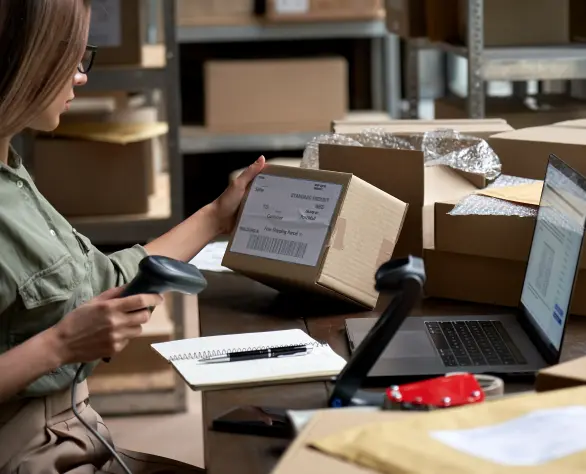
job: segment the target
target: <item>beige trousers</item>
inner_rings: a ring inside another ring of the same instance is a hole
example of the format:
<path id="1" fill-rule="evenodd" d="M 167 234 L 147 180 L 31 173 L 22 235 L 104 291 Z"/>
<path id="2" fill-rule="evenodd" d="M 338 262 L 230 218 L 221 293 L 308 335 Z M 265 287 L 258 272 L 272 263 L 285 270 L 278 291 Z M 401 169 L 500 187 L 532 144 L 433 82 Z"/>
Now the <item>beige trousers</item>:
<path id="1" fill-rule="evenodd" d="M 123 474 L 124 471 L 100 442 L 75 416 L 71 408 L 71 390 L 66 391 L 42 398 L 18 401 L 0 404 L 0 474 Z M 187 474 L 206 472 L 199 468 L 155 456 L 117 449 L 118 453 L 133 474 Z M 86 422 L 112 444 L 111 436 L 102 419 L 90 406 L 87 384 L 83 382 L 77 387 L 77 410 Z"/>

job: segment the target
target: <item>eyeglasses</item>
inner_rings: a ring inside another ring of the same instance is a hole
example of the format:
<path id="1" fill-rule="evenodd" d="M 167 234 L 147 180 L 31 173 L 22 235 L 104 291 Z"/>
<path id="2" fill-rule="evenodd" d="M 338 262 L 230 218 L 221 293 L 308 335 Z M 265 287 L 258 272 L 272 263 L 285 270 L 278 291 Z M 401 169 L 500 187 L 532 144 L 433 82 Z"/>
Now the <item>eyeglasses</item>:
<path id="1" fill-rule="evenodd" d="M 82 59 L 78 66 L 78 71 L 83 74 L 88 74 L 92 67 L 97 50 L 97 47 L 92 45 L 87 45 Z"/>

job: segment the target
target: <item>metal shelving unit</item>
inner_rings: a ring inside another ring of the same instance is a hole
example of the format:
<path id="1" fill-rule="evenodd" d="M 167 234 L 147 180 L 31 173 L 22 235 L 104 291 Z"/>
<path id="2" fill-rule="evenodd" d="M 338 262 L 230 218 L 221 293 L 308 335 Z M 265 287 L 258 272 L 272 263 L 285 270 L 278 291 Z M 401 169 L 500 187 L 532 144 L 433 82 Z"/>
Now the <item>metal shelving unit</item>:
<path id="1" fill-rule="evenodd" d="M 400 91 L 399 38 L 389 33 L 383 20 L 366 21 L 324 22 L 273 25 L 259 24 L 227 26 L 186 26 L 177 27 L 177 42 L 182 43 L 212 43 L 258 41 L 291 41 L 303 39 L 309 40 L 353 38 L 369 38 L 372 42 L 371 53 L 372 75 L 373 109 L 386 111 L 394 117 L 400 117 Z M 207 133 L 199 127 L 183 127 L 181 135 L 181 153 L 188 154 L 223 152 L 230 151 L 279 150 L 302 149 L 311 138 L 325 132 L 291 134 L 227 135 Z"/>
<path id="2" fill-rule="evenodd" d="M 485 114 L 485 82 L 490 81 L 550 81 L 586 79 L 586 46 L 581 45 L 531 47 L 484 47 L 484 0 L 468 0 L 468 20 L 467 47 L 438 43 L 434 43 L 421 39 L 406 40 L 407 98 L 409 104 L 408 117 L 413 118 L 417 117 L 418 94 L 418 54 L 421 49 L 437 48 L 447 53 L 466 58 L 468 63 L 468 93 L 467 98 L 468 114 L 470 118 L 483 118 Z"/>

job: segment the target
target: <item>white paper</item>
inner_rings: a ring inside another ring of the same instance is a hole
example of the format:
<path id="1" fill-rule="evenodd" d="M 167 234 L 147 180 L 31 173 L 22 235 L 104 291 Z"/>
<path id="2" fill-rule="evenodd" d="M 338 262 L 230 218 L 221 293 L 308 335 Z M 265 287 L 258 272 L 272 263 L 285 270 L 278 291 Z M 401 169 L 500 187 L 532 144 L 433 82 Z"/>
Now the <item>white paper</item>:
<path id="1" fill-rule="evenodd" d="M 536 466 L 586 450 L 586 406 L 569 406 L 559 408 L 535 410 L 528 414 L 500 424 L 465 430 L 447 430 L 430 432 L 431 437 L 448 445 L 457 450 L 498 464 L 512 466 Z"/>
<path id="2" fill-rule="evenodd" d="M 241 216 L 230 250 L 234 252 L 288 262 L 312 266 L 316 265 L 338 201 L 342 190 L 342 185 L 338 184 L 262 174 L 255 178 Z"/>
<path id="3" fill-rule="evenodd" d="M 101 47 L 119 47 L 122 43 L 121 4 L 121 0 L 92 0 L 91 13 L 91 20 L 88 43 Z"/>
<path id="4" fill-rule="evenodd" d="M 199 270 L 203 270 L 215 272 L 231 272 L 233 271 L 221 265 L 222 260 L 227 248 L 228 242 L 226 241 L 220 241 L 218 242 L 212 242 L 202 249 L 199 254 L 190 261 L 191 264 L 196 266 Z"/>
<path id="5" fill-rule="evenodd" d="M 305 13 L 309 11 L 309 0 L 275 0 L 275 11 L 280 14 L 288 14 Z"/>

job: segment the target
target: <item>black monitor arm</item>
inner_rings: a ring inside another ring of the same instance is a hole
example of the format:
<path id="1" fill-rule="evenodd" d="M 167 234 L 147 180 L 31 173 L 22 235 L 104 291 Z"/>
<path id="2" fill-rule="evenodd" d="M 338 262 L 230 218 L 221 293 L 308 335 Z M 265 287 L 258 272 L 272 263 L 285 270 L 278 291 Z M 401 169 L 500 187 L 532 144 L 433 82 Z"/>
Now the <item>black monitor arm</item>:
<path id="1" fill-rule="evenodd" d="M 383 406 L 385 393 L 370 392 L 359 390 L 370 371 L 421 297 L 425 280 L 425 272 L 423 259 L 410 256 L 405 258 L 391 260 L 381 266 L 375 274 L 375 288 L 382 293 L 396 293 L 391 302 L 354 352 L 350 360 L 338 376 L 328 403 L 328 407 L 367 406 Z"/>

